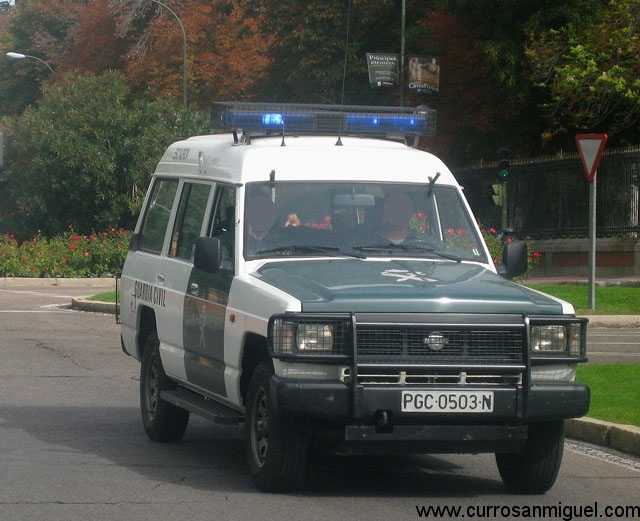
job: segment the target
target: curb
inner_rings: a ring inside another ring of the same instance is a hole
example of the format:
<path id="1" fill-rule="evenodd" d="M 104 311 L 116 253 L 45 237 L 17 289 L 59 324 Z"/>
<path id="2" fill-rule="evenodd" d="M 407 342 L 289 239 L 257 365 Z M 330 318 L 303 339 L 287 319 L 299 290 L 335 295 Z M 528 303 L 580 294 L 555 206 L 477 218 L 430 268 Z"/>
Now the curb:
<path id="1" fill-rule="evenodd" d="M 619 328 L 630 327 L 640 327 L 640 315 L 595 315 L 579 314 L 579 316 L 586 316 L 589 320 L 589 327 L 595 327 Z"/>
<path id="2" fill-rule="evenodd" d="M 89 312 L 93 312 L 107 314 L 117 314 L 118 310 L 120 304 L 89 300 L 86 298 L 79 297 L 81 298 L 72 298 L 71 303 L 71 309 Z"/>
<path id="3" fill-rule="evenodd" d="M 614 424 L 591 418 L 581 418 L 579 419 L 570 419 L 565 421 L 565 432 L 566 436 L 572 439 L 586 442 L 603 447 L 620 451 L 629 454 L 640 456 L 640 427 L 629 425 Z"/>

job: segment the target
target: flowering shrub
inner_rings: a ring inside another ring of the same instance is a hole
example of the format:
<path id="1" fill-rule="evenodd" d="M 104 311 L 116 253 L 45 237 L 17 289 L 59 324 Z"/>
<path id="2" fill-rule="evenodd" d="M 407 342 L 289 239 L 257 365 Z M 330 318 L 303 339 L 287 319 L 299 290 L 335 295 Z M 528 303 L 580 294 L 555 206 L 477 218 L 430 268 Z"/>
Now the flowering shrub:
<path id="1" fill-rule="evenodd" d="M 481 226 L 481 230 L 489 251 L 494 263 L 498 263 L 502 261 L 502 257 L 504 244 L 496 229 L 491 227 L 487 230 Z M 530 277 L 533 267 L 537 265 L 540 261 L 542 257 L 539 252 L 530 252 L 528 255 L 528 268 L 526 273 L 522 275 L 522 278 Z M 510 243 L 513 239 L 509 237 L 505 240 Z"/>
<path id="2" fill-rule="evenodd" d="M 71 228 L 69 232 L 48 239 L 38 235 L 29 240 L 19 243 L 11 233 L 0 236 L 0 276 L 13 277 L 91 277 L 120 275 L 132 233 L 111 227 L 107 231 L 85 235 L 80 235 Z"/>

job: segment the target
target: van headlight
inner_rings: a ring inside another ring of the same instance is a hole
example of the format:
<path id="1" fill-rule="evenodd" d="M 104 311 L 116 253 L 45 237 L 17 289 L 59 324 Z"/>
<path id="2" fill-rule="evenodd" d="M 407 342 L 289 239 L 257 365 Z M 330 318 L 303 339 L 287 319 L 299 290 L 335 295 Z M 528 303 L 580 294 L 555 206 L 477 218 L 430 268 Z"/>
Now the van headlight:
<path id="1" fill-rule="evenodd" d="M 331 315 L 282 314 L 270 318 L 268 335 L 269 341 L 269 350 L 274 358 L 311 358 L 315 360 L 326 357 L 343 359 L 351 353 L 351 317 Z"/>
<path id="2" fill-rule="evenodd" d="M 563 353 L 566 349 L 565 342 L 566 334 L 565 327 L 561 325 L 549 325 L 547 326 L 533 326 L 531 329 L 531 349 L 533 353 Z"/>
<path id="3" fill-rule="evenodd" d="M 298 351 L 333 351 L 334 327 L 330 324 L 314 324 L 302 323 L 297 325 L 296 332 L 296 342 Z"/>
<path id="4" fill-rule="evenodd" d="M 530 332 L 530 349 L 533 357 L 547 355 L 573 357 L 581 359 L 586 359 L 586 329 L 587 319 L 573 319 L 550 324 L 539 324 L 532 320 Z"/>

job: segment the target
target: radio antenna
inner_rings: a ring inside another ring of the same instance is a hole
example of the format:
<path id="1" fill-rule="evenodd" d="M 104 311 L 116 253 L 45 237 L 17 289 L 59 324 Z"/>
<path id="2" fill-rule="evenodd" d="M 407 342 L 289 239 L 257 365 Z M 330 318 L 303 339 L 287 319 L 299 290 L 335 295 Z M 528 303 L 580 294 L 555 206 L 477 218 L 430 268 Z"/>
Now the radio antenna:
<path id="1" fill-rule="evenodd" d="M 347 64 L 348 52 L 349 38 L 350 26 L 350 22 L 351 0 L 348 0 L 347 28 L 344 54 L 343 73 L 341 95 L 341 103 L 340 101 L 341 111 L 344 104 L 345 87 L 346 79 Z M 336 145 L 338 146 L 342 146 L 341 136 L 342 128 L 342 124 L 340 127 L 340 131 Z"/>

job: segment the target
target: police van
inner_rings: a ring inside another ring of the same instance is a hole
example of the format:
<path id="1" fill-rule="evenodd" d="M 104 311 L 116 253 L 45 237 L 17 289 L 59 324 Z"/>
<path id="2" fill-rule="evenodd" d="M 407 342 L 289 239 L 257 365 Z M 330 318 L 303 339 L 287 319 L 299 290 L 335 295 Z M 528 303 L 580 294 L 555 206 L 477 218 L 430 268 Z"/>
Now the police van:
<path id="1" fill-rule="evenodd" d="M 577 318 L 571 304 L 509 281 L 527 270 L 526 243 L 506 243 L 502 263 L 495 265 L 459 184 L 442 160 L 416 147 L 419 138 L 434 134 L 435 111 L 427 109 L 315 106 L 283 104 L 214 103 L 211 120 L 225 132 L 185 139 L 168 147 L 155 170 L 127 256 L 121 280 L 121 338 L 124 352 L 140 361 L 140 402 L 144 429 L 151 440 L 174 443 L 183 437 L 191 412 L 222 424 L 244 424 L 246 457 L 255 485 L 263 491 L 291 491 L 304 485 L 312 451 L 324 450 L 340 454 L 461 453 L 493 452 L 505 487 L 520 493 L 544 493 L 554 484 L 561 464 L 564 436 L 563 419 L 583 416 L 589 408 L 589 387 L 574 381 L 576 364 L 586 361 L 586 318 Z"/>

